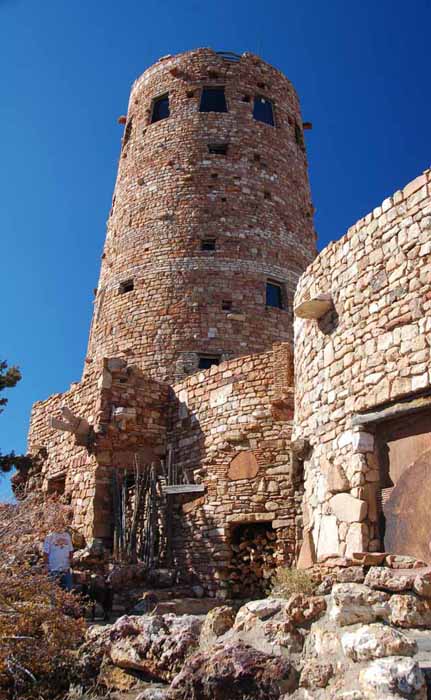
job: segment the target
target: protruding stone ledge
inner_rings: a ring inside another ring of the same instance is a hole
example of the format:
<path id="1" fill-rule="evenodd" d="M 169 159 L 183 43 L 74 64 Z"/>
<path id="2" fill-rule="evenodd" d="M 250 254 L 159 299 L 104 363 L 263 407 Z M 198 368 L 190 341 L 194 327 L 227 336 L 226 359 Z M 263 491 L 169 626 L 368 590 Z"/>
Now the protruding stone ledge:
<path id="1" fill-rule="evenodd" d="M 268 522 L 273 521 L 276 517 L 275 512 L 269 512 L 265 513 L 253 513 L 249 514 L 241 513 L 236 513 L 226 516 L 226 522 L 240 524 L 260 522 Z"/>
<path id="2" fill-rule="evenodd" d="M 332 295 L 326 293 L 317 295 L 310 299 L 305 300 L 294 308 L 294 313 L 296 317 L 305 319 L 316 320 L 320 319 L 323 316 L 333 307 Z"/>
<path id="3" fill-rule="evenodd" d="M 86 419 L 75 415 L 65 404 L 61 408 L 63 420 L 50 416 L 48 423 L 52 429 L 69 432 L 75 436 L 76 444 L 81 445 L 85 445 L 89 436 L 91 428 Z"/>

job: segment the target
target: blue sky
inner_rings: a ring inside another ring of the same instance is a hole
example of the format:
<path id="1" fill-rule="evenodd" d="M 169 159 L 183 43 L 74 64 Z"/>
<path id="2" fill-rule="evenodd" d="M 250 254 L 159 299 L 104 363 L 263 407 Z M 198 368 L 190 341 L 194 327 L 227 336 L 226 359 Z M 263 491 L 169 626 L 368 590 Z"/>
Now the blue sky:
<path id="1" fill-rule="evenodd" d="M 182 0 L 130 0 L 126 3 L 112 0 L 0 0 L 1 275 L 0 358 L 20 365 L 24 380 L 9 393 L 9 404 L 0 418 L 0 450 L 24 451 L 31 403 L 63 390 L 80 377 L 104 237 L 118 159 L 122 128 L 115 122 L 126 110 L 130 86 L 136 77 L 161 56 L 201 46 L 238 52 L 253 51 L 286 73 L 300 94 L 304 120 L 313 121 L 314 129 L 306 135 L 319 248 L 340 237 L 351 224 L 430 165 L 429 139 L 431 100 L 429 87 L 431 7 L 430 1 L 366 0 L 351 2 L 336 0 L 272 0 L 271 4 L 255 0 Z M 0 483 L 0 499 L 9 497 L 7 479 Z"/>

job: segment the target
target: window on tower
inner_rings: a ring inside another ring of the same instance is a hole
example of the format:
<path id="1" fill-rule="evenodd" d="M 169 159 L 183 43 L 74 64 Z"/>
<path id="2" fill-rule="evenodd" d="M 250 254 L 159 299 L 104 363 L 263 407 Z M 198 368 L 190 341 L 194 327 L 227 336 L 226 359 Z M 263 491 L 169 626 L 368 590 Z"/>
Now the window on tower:
<path id="1" fill-rule="evenodd" d="M 130 279 L 120 283 L 119 288 L 119 294 L 122 294 L 130 292 L 134 289 L 134 283 L 133 279 Z"/>
<path id="2" fill-rule="evenodd" d="M 170 116 L 169 103 L 169 96 L 170 95 L 166 94 L 157 98 L 153 102 L 152 108 L 151 123 L 154 123 L 169 117 Z"/>
<path id="3" fill-rule="evenodd" d="M 269 100 L 261 96 L 255 96 L 254 100 L 253 115 L 255 120 L 263 122 L 272 126 L 276 125 L 275 124 L 274 119 L 274 114 L 273 103 Z"/>
<path id="4" fill-rule="evenodd" d="M 204 251 L 212 251 L 216 250 L 216 239 L 214 238 L 203 238 L 205 239 L 201 239 L 201 250 Z"/>
<path id="5" fill-rule="evenodd" d="M 208 150 L 209 154 L 220 155 L 227 155 L 228 148 L 228 144 L 224 143 L 215 143 L 213 144 L 208 144 Z"/>
<path id="6" fill-rule="evenodd" d="M 198 369 L 207 369 L 214 365 L 220 365 L 220 356 L 214 355 L 200 354 L 198 357 Z"/>
<path id="7" fill-rule="evenodd" d="M 200 112 L 228 112 L 227 107 L 224 87 L 204 87 L 202 90 L 200 105 Z"/>
<path id="8" fill-rule="evenodd" d="M 266 284 L 266 307 L 272 307 L 282 309 L 283 307 L 283 288 L 282 284 L 272 280 L 268 280 Z"/>

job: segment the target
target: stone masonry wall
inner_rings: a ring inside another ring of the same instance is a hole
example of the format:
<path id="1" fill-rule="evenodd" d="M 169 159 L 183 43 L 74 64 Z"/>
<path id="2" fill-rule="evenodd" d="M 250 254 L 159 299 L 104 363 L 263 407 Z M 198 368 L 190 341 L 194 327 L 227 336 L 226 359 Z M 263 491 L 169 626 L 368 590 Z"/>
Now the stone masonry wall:
<path id="1" fill-rule="evenodd" d="M 295 482 L 290 452 L 293 406 L 291 355 L 289 343 L 274 346 L 274 351 L 232 360 L 188 378 L 173 386 L 177 400 L 174 410 L 170 440 L 179 473 L 186 472 L 188 480 L 205 485 L 205 492 L 202 496 L 185 498 L 176 511 L 173 546 L 177 565 L 180 571 L 194 573 L 210 593 L 223 586 L 232 552 L 230 545 L 233 526 L 241 523 L 270 522 L 278 535 L 278 563 L 292 563 L 300 527 L 295 515 L 300 509 L 301 485 Z"/>
<path id="2" fill-rule="evenodd" d="M 96 298 L 85 371 L 103 357 L 123 357 L 157 380 L 173 382 L 198 369 L 198 354 L 205 353 L 224 359 L 269 350 L 273 342 L 292 340 L 292 302 L 297 279 L 315 255 L 315 238 L 299 103 L 293 87 L 283 74 L 252 54 L 244 53 L 237 62 L 227 61 L 211 49 L 200 49 L 161 59 L 139 77 L 132 88 Z M 224 86 L 228 112 L 199 112 L 202 88 Z M 261 96 L 273 102 L 275 126 L 253 119 L 254 96 Z M 282 308 L 266 306 L 265 290 L 268 278 L 282 285 Z M 169 95 L 169 117 L 151 124 L 153 100 L 165 94 Z M 210 144 L 226 144 L 226 155 L 209 153 Z M 215 239 L 216 250 L 201 250 L 202 239 Z M 121 285 L 133 281 L 133 289 Z"/>
<path id="3" fill-rule="evenodd" d="M 400 399 L 425 393 L 431 389 L 431 171 L 426 171 L 353 226 L 341 240 L 328 246 L 309 267 L 300 280 L 295 298 L 296 309 L 326 293 L 332 297 L 334 308 L 319 320 L 296 318 L 295 323 L 295 438 L 309 444 L 303 451 L 305 474 L 304 520 L 309 534 L 303 553 L 305 559 L 322 558 L 332 555 L 348 556 L 357 551 L 378 551 L 382 545 L 378 533 L 376 495 L 379 485 L 379 472 L 373 431 L 351 425 L 353 418 L 376 407 L 389 406 Z"/>
<path id="4" fill-rule="evenodd" d="M 113 518 L 112 509 L 112 470 L 116 468 L 132 468 L 137 455 L 143 464 L 158 462 L 165 452 L 169 394 L 169 387 L 143 376 L 140 371 L 118 358 L 103 360 L 81 383 L 73 384 L 68 392 L 57 394 L 33 405 L 28 443 L 29 453 L 37 456 L 38 474 L 33 476 L 33 484 L 37 480 L 43 491 L 50 491 L 52 485 L 61 477 L 65 479 L 64 493 L 73 508 L 74 524 L 87 538 L 100 537 L 109 543 L 112 537 Z M 49 423 L 50 417 L 61 418 L 61 408 L 64 404 L 76 415 L 85 419 L 92 426 L 86 446 L 78 445 L 72 433 L 52 428 Z"/>
<path id="5" fill-rule="evenodd" d="M 37 482 L 44 491 L 48 491 L 51 482 L 60 476 L 65 478 L 65 493 L 70 500 L 74 514 L 74 524 L 87 536 L 92 536 L 93 506 L 95 491 L 95 474 L 97 465 L 94 456 L 89 453 L 86 447 L 76 445 L 74 437 L 71 433 L 55 430 L 48 425 L 50 416 L 61 418 L 60 407 L 65 404 L 76 414 L 85 417 L 90 423 L 94 423 L 97 398 L 97 370 L 95 366 L 82 383 L 73 383 L 68 391 L 50 396 L 47 400 L 35 403 L 32 408 L 28 441 L 28 452 L 34 456 L 38 455 L 38 475 L 27 484 L 27 488 L 34 488 Z"/>

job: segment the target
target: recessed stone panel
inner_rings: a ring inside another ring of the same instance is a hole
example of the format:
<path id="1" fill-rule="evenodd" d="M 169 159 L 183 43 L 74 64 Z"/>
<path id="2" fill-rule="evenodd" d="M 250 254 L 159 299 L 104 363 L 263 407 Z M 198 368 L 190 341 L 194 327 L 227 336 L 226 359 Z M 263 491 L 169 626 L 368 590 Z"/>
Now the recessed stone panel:
<path id="1" fill-rule="evenodd" d="M 239 453 L 231 460 L 228 473 L 228 478 L 233 481 L 243 479 L 251 479 L 255 478 L 258 472 L 258 465 L 254 453 L 250 451 L 244 451 Z"/>

